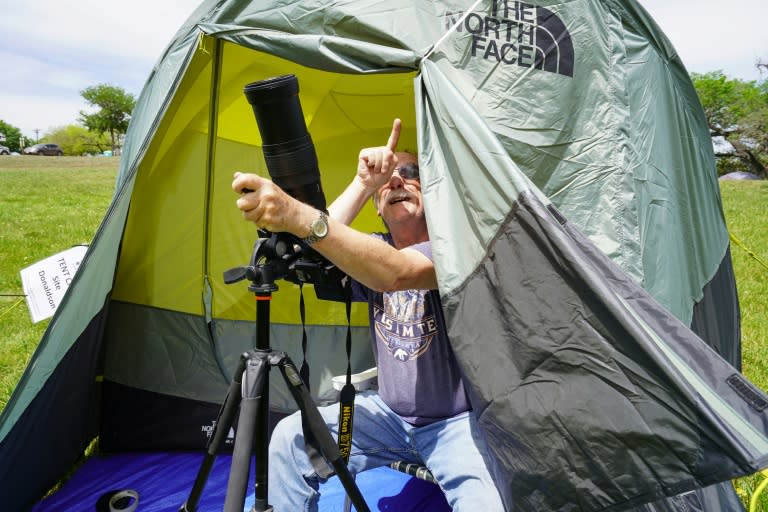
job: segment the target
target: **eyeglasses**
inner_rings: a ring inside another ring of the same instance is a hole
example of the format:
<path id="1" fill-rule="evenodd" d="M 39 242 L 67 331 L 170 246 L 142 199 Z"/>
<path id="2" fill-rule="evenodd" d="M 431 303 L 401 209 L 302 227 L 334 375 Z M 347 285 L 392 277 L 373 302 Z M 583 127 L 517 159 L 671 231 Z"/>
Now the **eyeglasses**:
<path id="1" fill-rule="evenodd" d="M 404 179 L 412 179 L 419 180 L 419 167 L 417 163 L 413 162 L 409 162 L 393 169 L 398 172 L 399 176 Z"/>

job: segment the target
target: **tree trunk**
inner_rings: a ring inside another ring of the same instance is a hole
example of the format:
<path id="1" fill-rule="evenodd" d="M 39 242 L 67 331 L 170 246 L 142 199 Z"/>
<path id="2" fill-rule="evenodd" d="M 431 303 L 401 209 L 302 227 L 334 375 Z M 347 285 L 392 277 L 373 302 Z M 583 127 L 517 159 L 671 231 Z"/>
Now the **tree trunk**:
<path id="1" fill-rule="evenodd" d="M 753 151 L 740 141 L 729 140 L 728 142 L 733 146 L 736 151 L 736 156 L 743 161 L 749 166 L 753 173 L 765 179 L 768 174 L 765 167 L 754 154 Z"/>

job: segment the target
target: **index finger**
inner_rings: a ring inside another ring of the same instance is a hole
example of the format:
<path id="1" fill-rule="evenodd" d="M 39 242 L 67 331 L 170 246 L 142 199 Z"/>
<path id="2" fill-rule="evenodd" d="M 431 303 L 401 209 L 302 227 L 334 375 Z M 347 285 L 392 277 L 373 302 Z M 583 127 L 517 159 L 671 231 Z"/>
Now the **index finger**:
<path id="1" fill-rule="evenodd" d="M 387 142 L 386 146 L 388 149 L 394 152 L 396 148 L 399 141 L 400 132 L 401 128 L 401 121 L 398 117 L 393 121 L 392 131 Z"/>

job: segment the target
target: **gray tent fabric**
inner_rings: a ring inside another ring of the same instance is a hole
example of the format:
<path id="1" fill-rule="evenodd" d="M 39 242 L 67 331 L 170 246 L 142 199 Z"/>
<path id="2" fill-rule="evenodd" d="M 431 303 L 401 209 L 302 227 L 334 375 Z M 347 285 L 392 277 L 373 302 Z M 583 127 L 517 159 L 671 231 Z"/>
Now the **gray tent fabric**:
<path id="1" fill-rule="evenodd" d="M 229 182 L 234 169 L 265 173 L 251 113 L 241 94 L 244 82 L 288 72 L 300 77 L 305 115 L 319 154 L 325 190 L 346 185 L 359 146 L 381 143 L 395 115 L 406 119 L 402 143 L 418 147 L 424 196 L 439 283 L 453 344 L 485 432 L 494 448 L 496 479 L 511 510 L 732 510 L 739 503 L 727 480 L 765 467 L 767 448 L 763 394 L 740 376 L 738 304 L 707 123 L 687 73 L 666 37 L 635 0 L 514 1 L 402 0 L 375 2 L 205 0 L 180 29 L 153 70 L 138 101 L 124 147 L 115 196 L 74 281 L 0 419 L 0 498 L 13 508 L 27 507 L 59 479 L 96 435 L 118 449 L 167 448 L 198 447 L 226 390 L 233 362 L 251 342 L 251 294 L 220 285 L 221 271 L 246 262 L 254 231 L 234 215 Z M 312 327 L 313 389 L 324 401 L 330 374 L 343 372 L 344 362 L 332 355 L 342 344 L 343 315 L 315 303 L 321 314 Z M 290 288 L 273 308 L 280 316 L 271 329 L 276 345 L 296 353 L 301 330 L 294 317 L 295 301 Z M 136 410 L 150 401 L 155 418 L 120 416 L 112 413 Z M 355 325 L 355 345 L 366 346 L 365 325 Z M 368 362 L 371 354 L 356 352 L 357 364 Z M 160 426 L 172 415 L 173 429 Z"/>
<path id="2" fill-rule="evenodd" d="M 508 224 L 489 250 L 489 256 L 464 285 L 444 301 L 454 348 L 473 390 L 473 400 L 499 465 L 498 482 L 508 482 L 510 499 L 516 510 L 568 510 L 576 499 L 579 510 L 604 510 L 637 504 L 756 471 L 766 463 L 765 411 L 768 399 L 675 318 L 660 309 L 650 297 L 591 246 L 528 195 L 522 194 Z M 487 333 L 505 332 L 503 344 Z M 495 372 L 490 380 L 486 374 L 492 366 Z M 474 326 L 484 325 L 480 333 Z"/>

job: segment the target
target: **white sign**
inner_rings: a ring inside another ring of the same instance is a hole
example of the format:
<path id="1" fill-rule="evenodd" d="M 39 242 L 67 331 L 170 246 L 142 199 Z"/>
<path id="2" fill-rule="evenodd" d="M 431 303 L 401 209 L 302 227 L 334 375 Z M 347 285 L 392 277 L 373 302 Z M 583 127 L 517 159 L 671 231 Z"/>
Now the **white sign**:
<path id="1" fill-rule="evenodd" d="M 26 296 L 28 306 L 34 323 L 51 317 L 55 312 L 71 282 L 87 250 L 87 246 L 75 246 L 31 265 L 21 270 L 21 276 L 23 289 Z"/>

